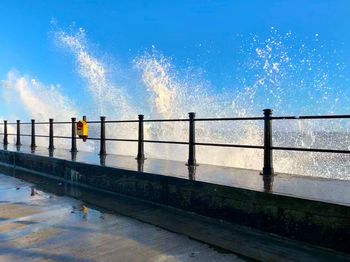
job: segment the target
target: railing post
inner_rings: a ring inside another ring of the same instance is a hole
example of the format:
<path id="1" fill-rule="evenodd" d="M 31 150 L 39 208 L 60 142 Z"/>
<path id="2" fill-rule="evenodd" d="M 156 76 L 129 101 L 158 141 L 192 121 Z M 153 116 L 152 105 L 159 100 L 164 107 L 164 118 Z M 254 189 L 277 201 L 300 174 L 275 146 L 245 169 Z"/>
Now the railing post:
<path id="1" fill-rule="evenodd" d="M 264 166 L 263 168 L 262 175 L 270 176 L 274 175 L 273 161 L 272 144 L 272 125 L 271 120 L 272 110 L 270 109 L 265 109 L 263 110 L 264 114 Z"/>
<path id="2" fill-rule="evenodd" d="M 189 115 L 189 154 L 188 159 L 187 166 L 196 166 L 196 159 L 195 140 L 195 114 L 194 112 L 190 112 Z"/>
<path id="3" fill-rule="evenodd" d="M 71 152 L 71 159 L 72 161 L 76 161 L 77 153 L 77 151 L 73 152 L 72 150 Z"/>
<path id="4" fill-rule="evenodd" d="M 138 161 L 143 160 L 145 159 L 144 150 L 144 132 L 143 125 L 144 115 L 140 115 L 142 114 L 138 115 L 139 120 L 138 135 L 138 151 L 137 158 L 136 158 Z"/>
<path id="5" fill-rule="evenodd" d="M 137 160 L 137 166 L 138 172 L 143 172 L 144 168 L 144 161 L 145 163 L 144 159 L 140 160 Z"/>
<path id="6" fill-rule="evenodd" d="M 35 135 L 35 121 L 33 118 L 31 121 L 31 146 L 30 146 L 32 150 L 34 150 L 36 146 Z"/>
<path id="7" fill-rule="evenodd" d="M 273 188 L 274 176 L 272 175 L 264 175 L 266 176 L 262 176 L 263 180 L 264 188 L 264 192 L 268 193 L 272 193 L 273 192 Z"/>
<path id="8" fill-rule="evenodd" d="M 104 155 L 100 155 L 100 164 L 101 166 L 105 166 L 106 160 L 106 154 Z"/>
<path id="9" fill-rule="evenodd" d="M 72 153 L 77 152 L 76 135 L 77 135 L 76 132 L 76 119 L 77 118 L 73 117 L 71 119 L 71 151 Z"/>
<path id="10" fill-rule="evenodd" d="M 190 180 L 195 181 L 196 170 L 196 166 L 188 166 L 189 181 Z"/>
<path id="11" fill-rule="evenodd" d="M 7 120 L 4 120 L 4 132 L 3 143 L 4 145 L 8 145 L 8 140 L 7 125 Z"/>
<path id="12" fill-rule="evenodd" d="M 54 149 L 54 139 L 53 135 L 54 136 L 53 124 L 53 120 L 51 117 L 49 120 L 49 148 L 47 148 L 51 151 L 55 150 Z"/>
<path id="13" fill-rule="evenodd" d="M 21 145 L 21 141 L 20 128 L 20 120 L 17 120 L 17 133 L 16 146 L 20 146 Z"/>
<path id="14" fill-rule="evenodd" d="M 106 154 L 106 150 L 105 133 L 105 118 L 106 118 L 105 116 L 101 116 L 100 119 L 101 120 L 100 123 L 100 151 L 99 155 L 101 156 L 105 156 Z"/>

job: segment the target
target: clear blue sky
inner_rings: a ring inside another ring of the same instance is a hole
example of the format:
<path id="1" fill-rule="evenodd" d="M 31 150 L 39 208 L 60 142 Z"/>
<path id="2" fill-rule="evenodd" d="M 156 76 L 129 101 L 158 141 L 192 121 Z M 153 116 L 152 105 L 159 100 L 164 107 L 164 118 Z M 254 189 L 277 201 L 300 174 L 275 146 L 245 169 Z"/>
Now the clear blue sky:
<path id="1" fill-rule="evenodd" d="M 50 22 L 54 17 L 60 28 L 67 28 L 73 23 L 85 29 L 89 40 L 102 52 L 109 55 L 120 64 L 129 63 L 138 55 L 153 45 L 164 55 L 173 59 L 173 63 L 179 68 L 188 64 L 205 70 L 205 79 L 218 91 L 234 82 L 239 73 L 237 68 L 245 58 L 246 52 L 239 52 L 239 49 L 251 35 L 257 35 L 262 39 L 269 38 L 272 26 L 283 34 L 291 31 L 297 42 L 313 45 L 315 34 L 319 35 L 320 41 L 329 48 L 317 50 L 326 60 L 339 59 L 348 66 L 350 62 L 350 1 L 344 0 L 278 0 L 194 1 L 186 0 L 168 1 L 164 0 L 134 1 L 27 1 L 3 0 L 0 6 L 0 79 L 5 79 L 8 71 L 14 69 L 37 78 L 44 83 L 60 83 L 65 93 L 71 96 L 75 95 L 69 87 L 83 84 L 75 72 L 74 63 L 55 46 L 49 33 L 53 30 Z M 336 58 L 328 54 L 330 49 L 339 51 Z M 335 79 L 336 83 L 346 88 L 347 83 L 340 83 L 342 79 Z M 328 68 L 330 74 L 334 73 L 332 68 Z M 349 70 L 342 72 L 348 74 Z"/>

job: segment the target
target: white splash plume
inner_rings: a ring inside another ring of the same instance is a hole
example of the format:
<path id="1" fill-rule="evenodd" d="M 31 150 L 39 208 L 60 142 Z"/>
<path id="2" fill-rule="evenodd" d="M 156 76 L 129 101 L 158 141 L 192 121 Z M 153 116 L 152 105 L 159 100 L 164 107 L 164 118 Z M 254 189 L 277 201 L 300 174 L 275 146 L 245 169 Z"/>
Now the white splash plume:
<path id="1" fill-rule="evenodd" d="M 350 94 L 343 88 L 334 84 L 334 78 L 338 77 L 344 79 L 344 63 L 337 63 L 333 68 L 327 60 L 328 53 L 323 51 L 322 56 L 316 48 L 308 48 L 301 42 L 296 40 L 291 33 L 281 34 L 272 27 L 270 36 L 264 40 L 254 35 L 247 43 L 243 43 L 241 57 L 248 58 L 239 65 L 237 72 L 242 81 L 223 92 L 219 91 L 201 76 L 194 77 L 183 68 L 179 71 L 170 59 L 155 51 L 136 57 L 133 61 L 137 71 L 133 77 L 140 80 L 140 93 L 149 100 L 127 96 L 128 90 L 112 80 L 113 68 L 90 47 L 84 29 L 71 32 L 57 30 L 54 34 L 55 41 L 73 56 L 79 76 L 86 81 L 86 90 L 95 103 L 90 107 L 93 112 L 86 113 L 96 118 L 104 113 L 109 119 L 134 119 L 138 113 L 145 113 L 147 118 L 187 118 L 187 112 L 196 112 L 198 117 L 233 117 L 262 116 L 261 109 L 271 107 L 277 115 L 315 113 L 330 114 L 344 110 L 344 106 L 349 104 Z M 3 83 L 5 87 L 19 97 L 18 107 L 24 107 L 29 116 L 39 119 L 57 118 L 66 120 L 71 116 L 85 114 L 84 112 L 76 112 L 75 107 L 70 100 L 61 94 L 57 86 L 46 86 L 35 80 L 11 73 Z M 278 146 L 331 148 L 348 149 L 350 128 L 349 123 L 331 121 L 326 123 L 321 121 L 274 121 L 274 144 Z M 347 165 L 349 156 L 335 154 L 279 152 L 274 151 L 275 171 L 336 178 L 349 179 Z M 224 143 L 258 145 L 262 145 L 262 123 L 252 121 L 240 122 L 196 122 L 197 142 Z M 258 169 L 262 168 L 262 151 L 246 149 L 234 149 L 197 146 L 197 159 L 199 163 L 205 163 Z M 145 123 L 145 139 L 160 140 L 188 141 L 188 122 L 176 123 Z M 183 161 L 187 161 L 187 146 L 145 144 L 146 157 L 164 158 Z M 107 137 L 116 138 L 137 138 L 137 124 L 107 125 Z M 108 152 L 126 155 L 136 155 L 136 144 L 109 142 Z M 90 128 L 92 136 L 99 136 L 98 126 Z M 331 75 L 328 69 L 332 67 L 338 75 Z M 316 43 L 320 45 L 319 35 Z M 300 99 L 304 103 L 297 103 Z M 329 56 L 333 55 L 330 50 Z"/>
<path id="2" fill-rule="evenodd" d="M 117 85 L 108 79 L 107 69 L 107 65 L 104 64 L 102 60 L 95 57 L 89 49 L 84 31 L 81 27 L 77 32 L 70 34 L 64 31 L 59 31 L 55 32 L 55 39 L 59 45 L 72 53 L 75 59 L 78 73 L 87 83 L 87 89 L 96 102 L 98 109 L 97 115 L 113 115 L 113 117 L 123 117 L 127 118 L 135 115 L 132 109 L 126 100 L 125 95 Z"/>

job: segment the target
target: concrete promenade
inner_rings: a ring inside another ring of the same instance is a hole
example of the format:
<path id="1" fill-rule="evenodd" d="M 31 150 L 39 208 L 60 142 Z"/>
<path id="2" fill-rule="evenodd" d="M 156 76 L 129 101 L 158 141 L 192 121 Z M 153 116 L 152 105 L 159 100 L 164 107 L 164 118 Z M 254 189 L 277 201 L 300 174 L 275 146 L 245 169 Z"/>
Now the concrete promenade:
<path id="1" fill-rule="evenodd" d="M 56 150 L 49 155 L 46 149 L 40 148 L 34 153 L 29 151 L 27 147 L 17 148 L 8 147 L 7 150 L 0 150 L 0 165 L 3 173 L 32 183 L 33 191 L 28 188 L 25 197 L 32 199 L 41 195 L 47 195 L 43 203 L 48 203 L 47 208 L 61 206 L 54 200 L 67 196 L 74 197 L 79 203 L 69 205 L 70 214 L 79 214 L 86 220 L 93 206 L 105 209 L 201 241 L 226 252 L 236 253 L 249 258 L 267 261 L 337 261 L 349 260 L 349 256 L 344 254 L 311 245 L 313 243 L 327 245 L 344 252 L 349 252 L 347 243 L 349 227 L 349 211 L 348 200 L 343 181 L 336 181 L 293 176 L 289 180 L 287 175 L 279 174 L 270 182 L 258 175 L 256 171 L 205 165 L 200 165 L 196 173 L 191 173 L 182 162 L 148 159 L 141 165 L 131 157 L 109 155 L 102 160 L 93 153 L 80 152 L 73 156 L 66 150 Z M 321 190 L 312 191 L 301 196 L 296 194 L 300 188 L 305 188 L 304 182 L 312 185 L 312 181 L 323 188 L 323 196 L 325 191 L 339 188 L 345 192 L 337 200 L 337 194 L 331 194 L 327 201 L 317 201 L 311 199 L 322 197 Z M 6 201 L 6 194 L 1 194 L 5 209 L 0 212 L 6 214 L 6 204 L 14 204 L 13 213 L 28 208 L 16 205 L 23 202 L 20 197 L 13 195 Z M 275 193 L 275 182 L 279 181 L 289 193 L 284 195 L 279 192 Z M 22 192 L 20 187 L 15 184 L 8 188 L 14 195 Z M 44 223 L 52 225 L 56 224 L 56 214 L 52 218 L 44 219 Z M 9 219 L 4 217 L 3 225 L 13 220 L 10 207 Z M 292 240 L 273 234 L 274 230 L 281 235 L 291 236 Z M 38 223 L 29 221 L 26 225 L 30 228 Z M 250 182 L 255 190 L 244 188 Z M 134 261 L 149 261 L 136 256 Z M 32 209 L 42 205 L 29 205 Z M 305 242 L 294 241 L 299 239 L 306 240 Z M 3 176 L 5 180 L 14 178 Z M 9 234 L 14 234 L 10 227 Z M 297 189 L 290 189 L 293 185 Z M 165 261 L 172 260 L 166 257 Z"/>
<path id="2" fill-rule="evenodd" d="M 284 239 L 248 228 L 216 221 L 192 214 L 188 214 L 141 203 L 128 199 L 112 197 L 78 188 L 70 188 L 58 183 L 40 178 L 28 178 L 32 183 L 0 174 L 0 192 L 1 196 L 0 207 L 0 261 L 153 261 L 245 261 L 247 257 L 267 261 L 350 261 L 350 256 L 301 243 Z M 234 255 L 230 250 L 246 255 L 245 257 Z M 176 234 L 163 229 L 161 227 L 185 234 Z M 202 242 L 191 240 L 188 235 Z M 215 247 L 202 243 L 212 243 Z M 127 214 L 130 218 L 117 213 Z M 151 223 L 147 225 L 139 220 Z M 109 211 L 101 207 L 109 207 Z M 156 224 L 162 227 L 154 226 L 150 224 Z"/>
<path id="3" fill-rule="evenodd" d="M 242 261 L 236 255 L 216 250 L 205 244 L 189 239 L 188 237 L 169 232 L 158 227 L 143 223 L 136 220 L 108 212 L 102 209 L 96 209 L 79 200 L 42 191 L 32 184 L 0 174 L 0 261 L 95 261 L 238 261 Z"/>

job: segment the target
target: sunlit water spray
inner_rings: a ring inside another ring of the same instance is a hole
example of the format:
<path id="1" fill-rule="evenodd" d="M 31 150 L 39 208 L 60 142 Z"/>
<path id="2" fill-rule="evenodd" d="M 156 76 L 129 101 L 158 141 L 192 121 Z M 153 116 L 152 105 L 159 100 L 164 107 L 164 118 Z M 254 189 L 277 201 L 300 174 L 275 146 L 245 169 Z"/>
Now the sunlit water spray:
<path id="1" fill-rule="evenodd" d="M 320 55 L 319 48 L 325 48 L 316 35 L 312 46 L 307 46 L 295 38 L 291 33 L 281 34 L 272 28 L 269 39 L 261 39 L 257 36 L 251 36 L 247 39 L 242 39 L 241 54 L 247 59 L 241 62 L 236 72 L 240 83 L 222 93 L 218 93 L 206 81 L 181 75 L 169 58 L 165 57 L 155 50 L 136 57 L 133 61 L 136 76 L 142 84 L 140 91 L 149 99 L 138 106 L 138 97 L 129 97 L 127 87 L 122 87 L 110 78 L 108 72 L 112 70 L 89 46 L 84 30 L 80 29 L 75 32 L 58 31 L 54 32 L 54 38 L 57 44 L 73 56 L 79 76 L 86 82 L 86 90 L 93 100 L 90 112 L 79 112 L 71 99 L 66 97 L 54 86 L 45 86 L 38 81 L 18 74 L 10 73 L 7 80 L 3 81 L 3 87 L 14 96 L 18 95 L 17 106 L 26 110 L 28 116 L 40 120 L 46 120 L 51 117 L 57 120 L 68 121 L 71 117 L 86 114 L 91 118 L 97 119 L 101 115 L 106 115 L 108 119 L 136 119 L 138 113 L 144 113 L 146 118 L 187 118 L 187 112 L 196 112 L 198 117 L 233 117 L 262 116 L 262 108 L 272 108 L 277 115 L 304 114 L 322 114 L 345 113 L 349 110 L 349 95 L 338 83 L 347 82 L 344 64 L 328 61 L 328 54 Z M 348 149 L 350 144 L 349 123 L 343 120 L 337 121 L 318 120 L 314 121 L 274 121 L 274 144 L 280 146 L 306 147 Z M 275 171 L 307 175 L 349 179 L 349 157 L 345 155 L 333 154 L 290 152 L 276 152 L 274 153 Z M 262 145 L 262 123 L 252 121 L 240 122 L 198 122 L 196 128 L 197 142 L 230 143 L 252 145 Z M 262 150 L 234 149 L 197 146 L 197 162 L 204 163 L 249 168 L 260 170 L 262 166 Z M 145 123 L 145 138 L 155 140 L 188 141 L 188 123 L 166 123 Z M 146 144 L 145 150 L 148 157 L 169 159 L 187 161 L 187 146 Z M 137 138 L 137 124 L 132 124 L 107 125 L 107 137 Z M 107 150 L 117 154 L 136 155 L 136 144 L 109 142 Z M 98 151 L 98 144 L 90 143 L 77 145 L 85 150 Z M 99 137 L 98 126 L 90 127 L 90 136 Z M 58 132 L 69 136 L 70 127 L 60 128 Z M 69 147 L 69 142 L 62 142 L 58 146 Z M 335 56 L 334 50 L 329 50 L 329 56 Z M 43 126 L 42 132 L 48 132 Z"/>

